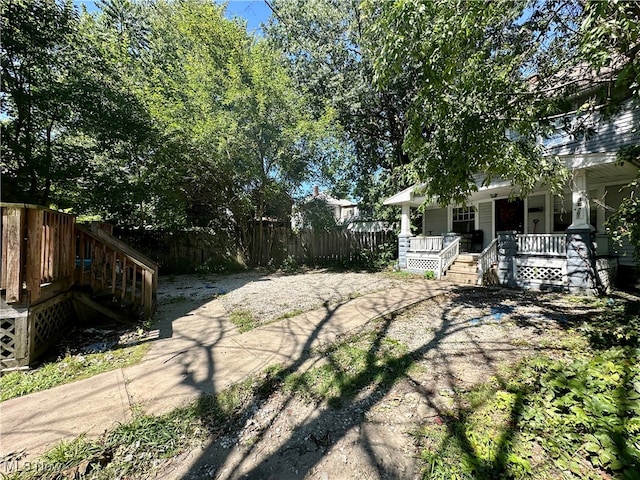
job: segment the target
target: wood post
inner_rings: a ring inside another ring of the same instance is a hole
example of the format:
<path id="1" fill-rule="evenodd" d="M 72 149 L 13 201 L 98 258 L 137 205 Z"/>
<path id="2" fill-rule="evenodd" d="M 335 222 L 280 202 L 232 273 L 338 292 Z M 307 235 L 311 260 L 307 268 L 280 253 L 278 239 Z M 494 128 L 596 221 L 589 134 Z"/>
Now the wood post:
<path id="1" fill-rule="evenodd" d="M 23 277 L 22 264 L 24 260 L 23 241 L 25 217 L 23 208 L 15 207 L 6 207 L 3 219 L 3 245 L 6 245 L 6 253 L 3 251 L 3 267 L 2 278 L 4 286 L 6 289 L 6 303 L 20 303 L 22 299 L 22 287 Z"/>

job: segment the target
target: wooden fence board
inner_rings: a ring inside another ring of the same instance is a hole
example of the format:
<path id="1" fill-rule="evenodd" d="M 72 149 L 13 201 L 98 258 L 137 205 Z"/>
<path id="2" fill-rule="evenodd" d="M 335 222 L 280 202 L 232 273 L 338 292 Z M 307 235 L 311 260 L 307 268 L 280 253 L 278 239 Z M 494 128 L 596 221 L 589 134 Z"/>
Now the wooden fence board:
<path id="1" fill-rule="evenodd" d="M 42 236 L 44 212 L 41 210 L 36 210 L 32 209 L 27 211 L 27 226 L 26 271 L 26 280 L 27 290 L 30 294 L 30 301 L 35 302 L 40 297 L 41 285 Z"/>

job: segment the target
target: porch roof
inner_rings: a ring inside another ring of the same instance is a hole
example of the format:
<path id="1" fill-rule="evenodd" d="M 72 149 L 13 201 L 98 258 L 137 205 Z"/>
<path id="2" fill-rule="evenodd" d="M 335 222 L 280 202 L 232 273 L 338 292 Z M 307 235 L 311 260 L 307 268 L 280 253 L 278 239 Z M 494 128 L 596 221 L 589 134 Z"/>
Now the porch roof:
<path id="1" fill-rule="evenodd" d="M 622 163 L 617 160 L 615 154 L 605 153 L 607 154 L 597 154 L 574 156 L 568 156 L 562 159 L 570 170 L 587 170 L 590 181 L 596 183 L 626 183 L 635 177 L 638 173 L 638 165 L 631 162 Z M 478 173 L 475 178 L 477 190 L 470 195 L 468 201 L 470 202 L 487 200 L 491 198 L 510 196 L 514 188 L 512 181 L 494 178 L 489 185 L 483 185 L 486 176 Z M 414 208 L 421 205 L 429 198 L 415 193 L 426 186 L 422 183 L 403 190 L 384 200 L 383 205 L 409 205 Z M 438 197 L 430 197 L 426 207 L 438 207 Z"/>

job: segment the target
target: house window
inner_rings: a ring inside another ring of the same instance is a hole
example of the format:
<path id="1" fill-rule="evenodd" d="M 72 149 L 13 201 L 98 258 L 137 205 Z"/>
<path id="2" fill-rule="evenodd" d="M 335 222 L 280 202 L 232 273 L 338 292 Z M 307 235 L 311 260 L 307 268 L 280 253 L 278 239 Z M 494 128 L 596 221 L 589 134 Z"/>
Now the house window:
<path id="1" fill-rule="evenodd" d="M 469 207 L 462 207 L 453 209 L 453 226 L 452 230 L 456 233 L 468 233 L 473 231 L 475 226 L 475 208 L 471 206 Z"/>

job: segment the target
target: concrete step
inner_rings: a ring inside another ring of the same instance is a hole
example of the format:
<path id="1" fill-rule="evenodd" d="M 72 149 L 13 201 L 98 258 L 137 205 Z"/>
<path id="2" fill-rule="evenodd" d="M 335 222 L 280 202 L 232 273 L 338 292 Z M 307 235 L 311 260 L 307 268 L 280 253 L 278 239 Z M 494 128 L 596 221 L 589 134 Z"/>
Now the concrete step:
<path id="1" fill-rule="evenodd" d="M 457 256 L 456 262 L 468 264 L 476 264 L 477 262 L 477 257 L 472 255 L 466 254 L 461 254 Z"/>

